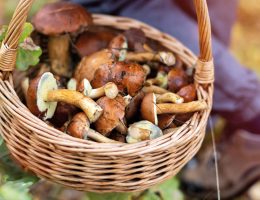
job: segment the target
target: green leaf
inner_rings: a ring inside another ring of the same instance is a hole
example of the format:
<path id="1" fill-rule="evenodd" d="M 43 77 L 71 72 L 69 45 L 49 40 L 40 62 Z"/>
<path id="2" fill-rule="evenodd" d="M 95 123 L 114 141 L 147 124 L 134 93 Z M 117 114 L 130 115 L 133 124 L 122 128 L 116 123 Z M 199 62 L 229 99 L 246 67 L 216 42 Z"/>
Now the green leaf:
<path id="1" fill-rule="evenodd" d="M 24 23 L 26 24 L 24 25 L 22 33 L 19 39 L 19 44 L 23 42 L 24 42 L 25 39 L 29 37 L 30 37 L 31 33 L 33 32 L 34 28 L 32 24 L 27 22 L 28 23 Z"/>
<path id="2" fill-rule="evenodd" d="M 105 194 L 91 193 L 87 193 L 87 197 L 88 196 L 90 200 L 131 200 L 131 194 L 127 193 L 109 193 Z"/>
<path id="3" fill-rule="evenodd" d="M 24 42 L 19 45 L 18 50 L 16 64 L 16 68 L 21 71 L 26 71 L 30 66 L 34 66 L 38 64 L 42 53 L 42 51 L 40 47 L 36 46 L 33 42 L 31 38 L 28 38 L 24 40 Z"/>
<path id="4" fill-rule="evenodd" d="M 13 199 L 18 200 L 32 200 L 32 198 L 29 194 L 29 188 L 33 183 L 33 182 L 27 179 L 22 179 L 20 180 L 8 182 L 0 187 L 0 199 L 3 200 L 9 200 Z"/>

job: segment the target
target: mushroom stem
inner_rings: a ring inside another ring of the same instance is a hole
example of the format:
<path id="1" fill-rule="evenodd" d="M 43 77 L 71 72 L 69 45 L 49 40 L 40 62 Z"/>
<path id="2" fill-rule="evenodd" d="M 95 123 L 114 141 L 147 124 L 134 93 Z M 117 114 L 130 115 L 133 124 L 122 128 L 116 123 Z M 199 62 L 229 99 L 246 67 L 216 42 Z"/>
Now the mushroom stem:
<path id="1" fill-rule="evenodd" d="M 157 86 L 151 85 L 152 86 L 147 86 L 143 87 L 142 91 L 145 93 L 150 93 L 161 94 L 168 93 L 169 91 L 163 88 Z"/>
<path id="2" fill-rule="evenodd" d="M 70 38 L 68 34 L 64 34 L 66 35 L 58 36 L 50 36 L 49 38 L 48 47 L 49 57 L 51 61 L 51 68 L 55 75 L 69 77 L 71 76 L 70 63 L 69 49 L 70 43 Z"/>
<path id="3" fill-rule="evenodd" d="M 106 137 L 92 129 L 88 129 L 90 130 L 86 131 L 84 135 L 86 136 L 84 137 L 88 137 L 98 142 L 105 143 L 120 143 L 120 142 L 110 139 Z"/>
<path id="4" fill-rule="evenodd" d="M 159 52 L 155 53 L 151 52 L 142 52 L 138 53 L 132 52 L 128 52 L 126 56 L 126 60 L 140 62 L 154 61 L 161 62 L 167 65 L 168 66 L 174 65 L 176 61 L 176 59 L 174 55 L 170 52 Z"/>
<path id="5" fill-rule="evenodd" d="M 164 103 L 166 104 L 156 104 L 157 112 L 157 114 L 180 114 L 194 112 L 204 110 L 208 108 L 208 106 L 206 102 L 202 100 L 198 101 L 193 101 L 188 103 L 176 104 Z"/>
<path id="6" fill-rule="evenodd" d="M 158 94 L 154 95 L 156 96 L 156 101 L 158 104 L 163 103 L 174 103 L 179 104 L 184 102 L 184 99 L 178 95 L 177 94 L 168 92 L 168 93 L 163 94 L 159 95 Z"/>
<path id="7" fill-rule="evenodd" d="M 119 92 L 117 87 L 115 83 L 110 82 L 106 84 L 102 87 L 96 89 L 92 89 L 92 90 L 89 97 L 93 99 L 97 99 L 101 97 L 106 95 L 108 98 L 113 99 L 117 96 Z"/>
<path id="8" fill-rule="evenodd" d="M 62 102 L 74 105 L 77 107 L 78 107 L 83 110 L 88 117 L 88 118 L 90 122 L 94 122 L 101 116 L 102 112 L 102 108 L 91 99 L 85 96 L 79 92 L 70 90 L 63 89 L 60 89 L 56 90 L 48 91 L 45 97 L 44 96 L 44 101 L 53 102 Z"/>

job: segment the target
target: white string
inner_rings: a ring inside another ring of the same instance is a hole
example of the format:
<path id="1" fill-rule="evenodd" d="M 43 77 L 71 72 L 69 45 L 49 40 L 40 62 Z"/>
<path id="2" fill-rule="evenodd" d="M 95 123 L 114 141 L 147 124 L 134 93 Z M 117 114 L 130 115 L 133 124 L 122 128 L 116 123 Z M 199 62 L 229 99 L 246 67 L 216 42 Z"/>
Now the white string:
<path id="1" fill-rule="evenodd" d="M 209 123 L 211 134 L 213 146 L 214 156 L 215 165 L 216 175 L 216 180 L 217 194 L 218 200 L 222 199 L 220 197 L 220 192 L 219 177 L 218 165 L 217 154 L 215 140 L 214 131 L 213 126 L 212 119 L 213 118 L 209 117 Z"/>

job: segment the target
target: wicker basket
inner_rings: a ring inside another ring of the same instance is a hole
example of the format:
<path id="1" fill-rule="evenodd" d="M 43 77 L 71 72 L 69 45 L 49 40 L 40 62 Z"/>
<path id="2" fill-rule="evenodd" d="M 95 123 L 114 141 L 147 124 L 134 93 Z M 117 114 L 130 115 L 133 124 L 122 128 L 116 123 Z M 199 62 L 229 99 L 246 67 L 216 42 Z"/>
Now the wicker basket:
<path id="1" fill-rule="evenodd" d="M 124 192 L 141 191 L 161 182 L 177 174 L 180 170 L 198 151 L 204 138 L 206 124 L 212 105 L 212 101 L 214 74 L 211 46 L 211 31 L 206 0 L 195 0 L 196 9 L 198 14 L 200 43 L 200 58 L 198 59 L 193 53 L 172 37 L 159 31 L 152 27 L 133 19 L 103 15 L 94 15 L 95 24 L 113 27 L 118 29 L 141 28 L 145 33 L 147 37 L 158 41 L 179 56 L 181 60 L 189 66 L 196 66 L 195 80 L 198 90 L 198 99 L 205 99 L 208 104 L 209 110 L 195 113 L 191 119 L 176 131 L 172 131 L 157 139 L 133 144 L 102 144 L 71 137 L 49 126 L 33 115 L 20 100 L 13 88 L 13 78 L 11 73 L 14 68 L 18 40 L 22 27 L 25 22 L 33 0 L 21 0 L 12 19 L 7 35 L 0 50 L 0 97 L 1 101 L 0 128 L 1 133 L 12 155 L 24 168 L 33 172 L 38 176 L 69 187 L 79 190 L 101 192 Z"/>

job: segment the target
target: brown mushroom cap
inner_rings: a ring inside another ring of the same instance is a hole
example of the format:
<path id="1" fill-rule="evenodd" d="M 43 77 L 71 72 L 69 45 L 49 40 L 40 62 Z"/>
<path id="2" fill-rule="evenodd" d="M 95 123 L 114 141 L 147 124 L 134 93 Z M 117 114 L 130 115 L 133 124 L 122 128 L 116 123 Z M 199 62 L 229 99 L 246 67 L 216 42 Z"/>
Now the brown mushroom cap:
<path id="1" fill-rule="evenodd" d="M 90 127 L 90 123 L 85 113 L 81 112 L 81 113 L 76 114 L 71 121 L 67 128 L 67 131 L 71 136 L 82 139 L 84 138 L 84 134 L 88 131 Z"/>
<path id="2" fill-rule="evenodd" d="M 87 56 L 92 54 L 105 48 L 107 48 L 110 42 L 115 36 L 115 35 L 113 32 L 109 31 L 103 31 L 101 32 L 85 32 L 82 34 L 81 34 L 77 40 L 75 45 L 77 50 L 81 57 Z"/>
<path id="3" fill-rule="evenodd" d="M 100 67 L 96 72 L 93 80 L 91 83 L 94 88 L 101 87 L 106 83 L 109 82 L 114 82 L 117 86 L 120 92 L 126 93 L 132 96 L 134 96 L 140 91 L 143 86 L 146 76 L 145 70 L 143 69 L 141 65 L 134 63 L 116 62 L 111 65 Z"/>
<path id="4" fill-rule="evenodd" d="M 196 100 L 197 96 L 196 89 L 194 84 L 189 84 L 191 85 L 188 85 L 180 89 L 180 90 L 177 94 L 182 97 L 183 97 L 185 103 L 186 102 L 190 102 Z"/>
<path id="5" fill-rule="evenodd" d="M 168 89 L 172 92 L 177 92 L 183 87 L 187 85 L 188 85 L 188 77 L 183 69 L 173 68 L 168 74 Z"/>
<path id="6" fill-rule="evenodd" d="M 158 123 L 157 112 L 156 101 L 156 97 L 154 93 L 149 93 L 145 95 L 141 104 L 141 112 L 142 118 L 151 122 L 155 124 L 156 126 Z"/>
<path id="7" fill-rule="evenodd" d="M 66 2 L 58 2 L 56 3 L 48 4 L 45 6 L 34 16 L 33 21 L 34 26 L 36 30 L 46 35 L 58 35 L 66 33 L 72 33 L 80 31 L 83 28 L 88 26 L 93 23 L 93 20 L 91 14 L 86 11 L 86 9 L 81 6 L 77 4 Z"/>
<path id="8" fill-rule="evenodd" d="M 87 79 L 91 82 L 93 79 L 95 75 L 95 73 L 99 68 L 100 67 L 105 64 L 111 64 L 114 60 L 113 61 L 113 56 L 111 51 L 107 49 L 105 49 L 90 55 L 83 58 L 80 63 L 77 67 L 74 76 L 74 78 L 79 82 L 85 78 Z M 103 86 L 102 84 L 101 86 L 97 86 L 99 87 Z"/>
<path id="9" fill-rule="evenodd" d="M 158 126 L 163 130 L 169 127 L 172 123 L 176 116 L 172 114 L 161 114 L 163 115 L 159 115 L 158 118 Z"/>
<path id="10" fill-rule="evenodd" d="M 125 106 L 124 98 L 120 96 L 118 96 L 114 99 L 111 99 L 107 97 L 103 97 L 98 100 L 97 102 L 98 104 L 104 111 L 103 113 L 98 120 L 94 124 L 97 131 L 106 136 L 108 136 L 112 130 L 118 126 L 120 122 L 124 121 L 125 111 L 126 104 Z"/>

